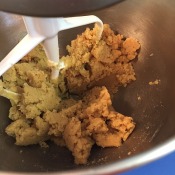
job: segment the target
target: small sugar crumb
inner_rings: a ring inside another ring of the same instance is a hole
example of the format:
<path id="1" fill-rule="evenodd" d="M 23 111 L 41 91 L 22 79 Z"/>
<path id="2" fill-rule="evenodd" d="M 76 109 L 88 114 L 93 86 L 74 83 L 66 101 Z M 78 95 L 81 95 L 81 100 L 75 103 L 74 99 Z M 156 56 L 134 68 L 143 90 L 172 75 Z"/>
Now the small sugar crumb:
<path id="1" fill-rule="evenodd" d="M 44 142 L 40 142 L 39 145 L 44 148 L 49 148 L 49 145 L 48 144 Z"/>
<path id="2" fill-rule="evenodd" d="M 24 151 L 20 150 L 20 154 L 21 153 Z"/>
<path id="3" fill-rule="evenodd" d="M 122 156 L 119 156 L 119 160 L 121 157 Z"/>
<path id="4" fill-rule="evenodd" d="M 138 100 L 141 100 L 141 97 L 138 97 Z"/>
<path id="5" fill-rule="evenodd" d="M 158 85 L 160 81 L 161 80 L 157 80 L 157 79 L 153 82 L 149 82 L 149 85 Z"/>
<path id="6" fill-rule="evenodd" d="M 132 152 L 128 152 L 128 155 L 132 154 L 130 153 Z"/>
<path id="7" fill-rule="evenodd" d="M 152 56 L 153 56 L 153 52 L 152 54 L 149 55 Z"/>
<path id="8" fill-rule="evenodd" d="M 102 161 L 102 159 L 99 159 L 98 162 Z"/>

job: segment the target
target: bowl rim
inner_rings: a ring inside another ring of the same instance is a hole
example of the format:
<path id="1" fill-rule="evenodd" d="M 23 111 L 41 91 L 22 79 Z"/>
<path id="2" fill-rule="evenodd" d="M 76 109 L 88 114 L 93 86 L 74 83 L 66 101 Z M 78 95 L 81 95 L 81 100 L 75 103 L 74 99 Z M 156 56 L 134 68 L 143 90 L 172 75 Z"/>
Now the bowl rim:
<path id="1" fill-rule="evenodd" d="M 146 164 L 158 159 L 174 151 L 175 151 L 175 136 L 172 137 L 163 143 L 139 154 L 133 156 L 120 161 L 114 162 L 116 163 L 111 163 L 107 165 L 101 165 L 94 168 L 88 168 L 84 170 L 76 170 L 70 171 L 72 170 L 67 171 L 57 172 L 51 172 L 47 173 L 43 172 L 34 172 L 30 173 L 24 172 L 12 172 L 0 171 L 0 175 L 11 175 L 9 174 L 18 175 L 32 175 L 37 174 L 48 175 L 99 175 L 108 174 L 108 175 L 112 174 L 121 173 L 135 168 Z"/>
<path id="2" fill-rule="evenodd" d="M 105 8 L 109 7 L 118 3 L 122 1 L 123 0 L 107 0 L 109 1 L 103 0 L 95 0 L 91 1 L 71 0 L 71 4 L 69 0 L 60 1 L 54 0 L 49 0 L 49 5 L 47 0 L 42 0 L 32 1 L 32 3 L 28 0 L 15 0 L 17 1 L 11 0 L 0 0 L 0 10 L 5 12 L 28 16 L 41 17 L 63 17 L 81 14 L 82 13 L 91 12 Z M 21 4 L 17 7 L 16 4 Z"/>

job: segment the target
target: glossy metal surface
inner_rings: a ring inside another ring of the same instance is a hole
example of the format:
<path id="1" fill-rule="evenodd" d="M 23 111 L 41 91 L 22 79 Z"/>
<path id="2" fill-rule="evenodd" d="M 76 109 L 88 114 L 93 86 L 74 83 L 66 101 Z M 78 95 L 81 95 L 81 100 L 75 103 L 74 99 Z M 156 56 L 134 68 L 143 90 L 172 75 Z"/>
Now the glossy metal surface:
<path id="1" fill-rule="evenodd" d="M 0 0 L 0 10 L 7 12 L 24 15 L 28 16 L 47 17 L 63 17 L 72 15 L 76 15 L 83 12 L 88 12 L 101 9 L 113 5 L 123 0 L 14 0 Z"/>
<path id="2" fill-rule="evenodd" d="M 14 145 L 14 139 L 7 136 L 4 132 L 5 127 L 9 124 L 10 120 L 7 118 L 10 105 L 9 101 L 0 96 L 0 169 L 2 173 L 7 172 L 17 173 L 22 172 L 39 172 L 37 173 L 46 172 L 60 174 L 67 172 L 66 174 L 98 174 L 120 172 L 130 169 L 148 162 L 175 150 L 175 83 L 174 79 L 175 73 L 175 0 L 147 0 L 143 1 L 135 0 L 129 0 L 103 10 L 91 13 L 101 18 L 104 23 L 108 23 L 115 32 L 122 34 L 126 37 L 130 36 L 138 40 L 141 45 L 139 56 L 133 62 L 134 67 L 136 74 L 137 80 L 128 85 L 126 88 L 121 87 L 114 98 L 113 104 L 116 110 L 125 115 L 132 116 L 137 124 L 134 132 L 124 144 L 119 148 L 108 148 L 102 149 L 96 146 L 93 147 L 89 158 L 89 162 L 86 166 L 82 165 L 74 165 L 71 153 L 65 148 L 59 147 L 49 142 L 50 148 L 48 149 L 41 148 L 37 145 L 25 147 L 18 147 Z M 0 15 L 0 60 L 9 52 L 26 33 L 24 25 L 21 18 L 17 15 L 13 15 L 1 12 Z M 75 39 L 77 34 L 81 34 L 86 28 L 82 27 L 81 28 L 73 29 L 59 33 L 60 51 L 62 55 L 66 54 L 65 47 L 73 39 Z M 160 84 L 153 86 L 148 85 L 150 81 L 154 81 L 160 79 Z M 132 152 L 129 157 L 128 152 Z M 140 96 L 141 100 L 136 99 Z M 152 57 L 148 56 L 153 53 Z"/>

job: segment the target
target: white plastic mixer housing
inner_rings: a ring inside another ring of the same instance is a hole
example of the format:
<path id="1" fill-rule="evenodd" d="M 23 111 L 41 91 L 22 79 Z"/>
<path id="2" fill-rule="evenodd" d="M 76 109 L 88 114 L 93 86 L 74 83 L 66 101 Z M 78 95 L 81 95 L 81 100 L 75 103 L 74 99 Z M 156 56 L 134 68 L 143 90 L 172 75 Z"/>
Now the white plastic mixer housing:
<path id="1" fill-rule="evenodd" d="M 55 63 L 59 63 L 59 55 L 58 36 L 58 32 L 64 30 L 84 25 L 92 23 L 96 23 L 100 29 L 99 37 L 101 36 L 103 29 L 103 24 L 101 20 L 97 17 L 92 15 L 88 16 L 75 17 L 67 18 L 47 18 L 31 17 L 23 16 L 23 19 L 28 33 L 14 48 L 0 63 L 0 76 L 11 67 L 21 59 L 35 47 L 40 43 L 42 42 L 47 58 Z M 53 69 L 52 67 L 52 72 L 51 77 L 54 79 L 58 77 L 59 73 L 59 69 Z"/>

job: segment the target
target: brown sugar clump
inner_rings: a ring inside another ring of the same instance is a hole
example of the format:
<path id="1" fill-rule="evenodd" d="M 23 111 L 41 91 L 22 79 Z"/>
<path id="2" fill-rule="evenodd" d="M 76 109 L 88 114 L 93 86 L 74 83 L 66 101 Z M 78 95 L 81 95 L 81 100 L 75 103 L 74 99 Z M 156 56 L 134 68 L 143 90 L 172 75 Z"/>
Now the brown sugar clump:
<path id="1" fill-rule="evenodd" d="M 122 142 L 125 141 L 134 129 L 136 124 L 133 122 L 131 117 L 126 117 L 121 114 L 114 111 L 111 106 L 112 102 L 109 93 L 105 87 L 95 87 L 91 90 L 86 92 L 82 101 L 75 102 L 72 105 L 57 112 L 56 111 L 52 112 L 48 111 L 43 116 L 44 121 L 49 122 L 50 128 L 48 134 L 50 135 L 54 135 L 53 141 L 60 145 L 64 145 L 63 139 L 65 140 L 65 144 L 75 157 L 75 164 L 85 164 L 90 153 L 91 148 L 95 141 L 98 146 L 105 147 L 116 147 L 121 146 Z M 65 103 L 69 103 L 72 99 L 65 101 Z"/>
<path id="2" fill-rule="evenodd" d="M 64 131 L 65 127 L 68 122 L 68 118 L 65 116 L 63 112 L 59 112 L 59 113 L 47 111 L 44 115 L 43 117 L 45 121 L 49 123 L 51 126 L 48 133 L 49 135 L 53 135 L 57 137 L 61 136 L 63 131 Z"/>
<path id="3" fill-rule="evenodd" d="M 16 138 L 16 143 L 14 144 L 21 146 L 25 146 L 35 144 L 39 144 L 39 143 L 44 141 L 50 139 L 50 135 L 49 137 L 47 133 L 48 132 L 49 126 L 46 122 L 43 121 L 38 123 L 37 125 L 33 124 L 32 126 L 32 122 L 29 120 L 23 119 L 19 119 L 13 122 L 6 128 L 6 132 L 8 135 Z M 34 120 L 33 122 L 35 122 Z"/>
<path id="4" fill-rule="evenodd" d="M 40 88 L 41 87 L 43 82 L 46 82 L 47 75 L 42 71 L 38 70 L 33 70 L 35 71 L 29 71 L 27 72 L 27 76 L 29 80 L 29 85 L 31 85 L 33 87 Z"/>
<path id="5" fill-rule="evenodd" d="M 94 88 L 90 91 L 87 94 L 84 99 L 86 99 L 86 102 L 88 102 L 88 106 L 85 110 L 85 112 L 88 116 L 89 118 L 89 126 L 87 126 L 88 133 L 90 133 L 98 146 L 107 147 L 117 146 L 115 147 L 121 146 L 122 142 L 126 140 L 135 127 L 135 123 L 132 122 L 132 118 L 130 117 L 123 116 L 123 115 L 114 111 L 110 108 L 111 104 L 112 104 L 110 96 L 106 88 L 102 87 L 103 88 Z"/>
<path id="6" fill-rule="evenodd" d="M 104 28 L 101 39 L 96 42 L 92 39 L 92 31 L 88 30 L 85 31 L 82 35 L 77 37 L 77 39 L 72 41 L 71 46 L 67 46 L 69 54 L 68 56 L 62 58 L 65 62 L 66 68 L 63 70 L 65 74 L 66 79 L 68 88 L 71 93 L 80 94 L 85 91 L 92 86 L 97 82 L 105 77 L 111 75 L 109 74 L 114 74 L 116 78 L 114 82 L 115 86 L 108 90 L 113 93 L 117 91 L 118 86 L 125 86 L 132 81 L 136 79 L 134 70 L 130 62 L 133 59 L 138 55 L 136 51 L 140 48 L 140 44 L 132 38 L 128 38 L 124 41 L 122 35 L 115 35 L 114 33 L 107 24 L 104 24 Z M 94 31 L 98 31 L 97 25 L 93 30 Z M 96 34 L 98 32 L 93 32 Z"/>
<path id="7" fill-rule="evenodd" d="M 26 116 L 26 118 L 30 118 L 32 119 L 39 115 L 43 112 L 45 112 L 48 110 L 50 110 L 57 109 L 59 105 L 60 100 L 61 100 L 57 95 L 52 85 L 43 83 L 41 88 L 36 88 L 32 87 L 27 84 L 24 84 L 24 92 L 22 95 L 22 99 L 19 105 L 20 107 L 21 112 L 23 112 Z"/>
<path id="8" fill-rule="evenodd" d="M 94 141 L 89 137 L 84 137 L 82 136 L 81 127 L 81 123 L 79 119 L 74 117 L 72 118 L 71 118 L 69 123 L 67 125 L 64 131 L 64 138 L 66 142 L 66 144 L 69 150 L 73 152 L 72 153 L 75 158 L 75 163 L 78 164 L 86 164 L 87 162 L 87 158 L 89 157 L 91 148 L 94 143 Z"/>

